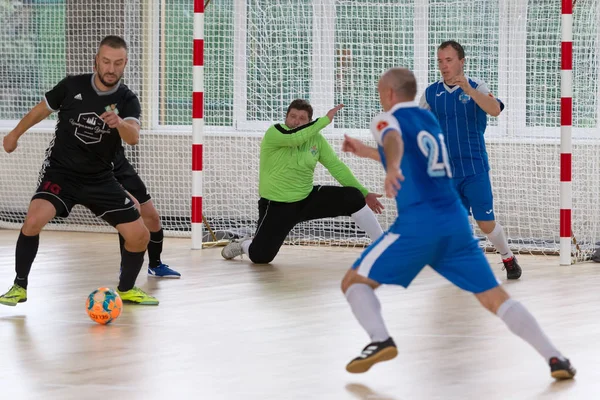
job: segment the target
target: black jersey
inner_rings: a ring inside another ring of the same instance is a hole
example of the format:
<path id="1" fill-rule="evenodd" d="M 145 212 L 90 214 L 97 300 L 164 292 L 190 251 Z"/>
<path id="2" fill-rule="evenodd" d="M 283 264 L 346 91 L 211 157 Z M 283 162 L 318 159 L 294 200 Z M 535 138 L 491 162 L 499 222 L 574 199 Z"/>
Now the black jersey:
<path id="1" fill-rule="evenodd" d="M 123 146 L 121 144 L 117 150 L 115 154 L 115 158 L 113 161 L 113 170 L 117 170 L 123 167 L 128 161 L 126 158 L 125 154 L 125 150 Z"/>
<path id="2" fill-rule="evenodd" d="M 85 74 L 66 77 L 51 90 L 45 94 L 45 99 L 49 108 L 59 113 L 55 131 L 55 135 L 47 151 L 44 167 L 57 168 L 66 172 L 89 177 L 99 177 L 111 174 L 113 169 L 113 162 L 118 151 L 122 146 L 122 141 L 117 129 L 111 129 L 99 117 L 103 112 L 112 110 L 125 120 L 131 119 L 139 122 L 141 108 L 138 98 L 126 85 L 121 82 L 106 92 L 98 90 L 94 83 L 94 74 Z"/>

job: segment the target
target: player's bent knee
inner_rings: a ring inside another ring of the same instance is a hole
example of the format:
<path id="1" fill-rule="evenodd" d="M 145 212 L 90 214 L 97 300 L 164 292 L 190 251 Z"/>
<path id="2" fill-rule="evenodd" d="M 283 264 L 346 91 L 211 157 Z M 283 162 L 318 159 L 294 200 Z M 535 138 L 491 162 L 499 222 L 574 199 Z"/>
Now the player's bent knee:
<path id="1" fill-rule="evenodd" d="M 266 254 L 259 254 L 257 255 L 252 253 L 248 255 L 251 261 L 255 264 L 267 264 L 271 262 L 272 262 L 276 255 Z"/>
<path id="2" fill-rule="evenodd" d="M 350 287 L 354 284 L 365 284 L 370 286 L 375 290 L 380 284 L 368 278 L 358 274 L 357 270 L 352 268 L 348 270 L 341 283 L 341 291 L 345 294 Z"/>
<path id="3" fill-rule="evenodd" d="M 347 192 L 344 201 L 350 211 L 350 215 L 360 210 L 365 207 L 366 201 L 364 195 L 356 188 L 351 187 L 347 187 Z"/>
<path id="4" fill-rule="evenodd" d="M 56 212 L 54 208 L 48 203 L 51 207 L 31 207 L 28 212 L 21 230 L 25 236 L 33 236 L 38 235 L 47 223 L 55 216 Z"/>
<path id="5" fill-rule="evenodd" d="M 44 221 L 44 218 L 40 218 L 38 215 L 32 214 L 28 214 L 23 225 L 21 230 L 24 235 L 29 236 L 34 236 L 39 234 L 48 221 Z"/>
<path id="6" fill-rule="evenodd" d="M 490 234 L 494 229 L 496 224 L 494 220 L 490 220 L 492 221 L 476 221 L 479 227 L 484 234 Z"/>
<path id="7" fill-rule="evenodd" d="M 255 237 L 251 243 L 248 249 L 248 258 L 255 264 L 267 264 L 274 260 L 280 249 L 280 245 L 276 246 L 271 243 L 267 243 L 260 238 L 262 237 Z"/>
<path id="8" fill-rule="evenodd" d="M 134 235 L 129 237 L 129 239 L 126 238 L 125 243 L 125 248 L 129 251 L 134 252 L 138 252 L 145 251 L 149 242 L 149 233 L 147 229 Z"/>
<path id="9" fill-rule="evenodd" d="M 355 270 L 351 268 L 346 273 L 343 278 L 341 282 L 341 289 L 344 294 L 345 294 L 349 287 L 354 283 L 353 278 L 357 275 L 356 270 Z"/>
<path id="10" fill-rule="evenodd" d="M 477 298 L 482 305 L 484 307 L 492 313 L 496 314 L 498 309 L 504 302 L 510 298 L 509 294 L 500 286 L 496 287 L 488 290 L 487 291 L 475 294 Z"/>
<path id="11" fill-rule="evenodd" d="M 39 235 L 45 225 L 40 224 L 38 221 L 27 219 L 23 225 L 21 229 L 21 232 L 26 236 L 34 236 Z"/>
<path id="12" fill-rule="evenodd" d="M 125 247 L 128 251 L 133 252 L 138 252 L 145 251 L 149 242 L 150 238 L 150 234 L 148 230 L 140 219 L 140 220 L 118 226 L 118 230 L 125 239 Z"/>
<path id="13" fill-rule="evenodd" d="M 157 210 L 154 206 L 150 200 L 149 202 L 142 204 L 140 212 L 142 217 L 145 225 L 151 232 L 155 232 L 161 229 L 160 215 Z"/>

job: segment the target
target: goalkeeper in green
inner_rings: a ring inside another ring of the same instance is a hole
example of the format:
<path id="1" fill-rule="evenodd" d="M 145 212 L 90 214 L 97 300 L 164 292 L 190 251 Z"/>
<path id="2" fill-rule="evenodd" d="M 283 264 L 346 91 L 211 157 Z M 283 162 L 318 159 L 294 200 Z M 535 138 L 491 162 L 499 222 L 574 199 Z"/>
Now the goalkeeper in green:
<path id="1" fill-rule="evenodd" d="M 350 216 L 373 241 L 384 233 L 374 213 L 381 213 L 383 207 L 378 198 L 382 195 L 371 193 L 359 183 L 350 170 L 337 156 L 320 131 L 330 124 L 336 114 L 344 105 L 339 105 L 330 110 L 325 116 L 312 120 L 313 108 L 307 101 L 298 99 L 293 101 L 288 107 L 285 123 L 271 126 L 264 135 L 261 145 L 259 179 L 259 216 L 254 237 L 233 241 L 222 250 L 222 256 L 227 260 L 246 253 L 253 263 L 269 263 L 274 259 L 288 234 L 297 223 L 328 217 Z M 328 186 L 314 185 L 314 172 L 317 162 L 321 162 L 342 186 Z"/>

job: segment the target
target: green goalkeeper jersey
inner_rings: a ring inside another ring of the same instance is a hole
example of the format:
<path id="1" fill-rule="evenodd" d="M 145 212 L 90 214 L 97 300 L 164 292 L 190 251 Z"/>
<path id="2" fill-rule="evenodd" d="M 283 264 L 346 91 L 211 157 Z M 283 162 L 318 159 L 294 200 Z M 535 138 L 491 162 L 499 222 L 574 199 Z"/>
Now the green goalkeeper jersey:
<path id="1" fill-rule="evenodd" d="M 265 134 L 261 143 L 259 178 L 259 195 L 266 199 L 279 202 L 295 202 L 305 199 L 313 189 L 314 172 L 317 162 L 321 163 L 341 185 L 358 188 L 366 197 L 368 190 L 359 183 L 350 170 L 337 156 L 329 144 L 320 132 L 324 128 L 332 121 L 325 115 L 306 125 L 292 129 L 283 124 L 277 124 L 270 127 Z"/>

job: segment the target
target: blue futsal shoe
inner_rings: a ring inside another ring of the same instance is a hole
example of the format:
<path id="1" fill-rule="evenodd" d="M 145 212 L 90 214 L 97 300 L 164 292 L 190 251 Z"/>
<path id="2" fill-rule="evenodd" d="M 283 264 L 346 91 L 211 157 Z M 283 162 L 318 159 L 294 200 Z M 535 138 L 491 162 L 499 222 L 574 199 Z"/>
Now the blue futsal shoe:
<path id="1" fill-rule="evenodd" d="M 168 265 L 161 263 L 160 265 L 154 268 L 148 267 L 148 275 L 153 277 L 162 278 L 180 278 L 182 274 L 172 269 Z"/>

